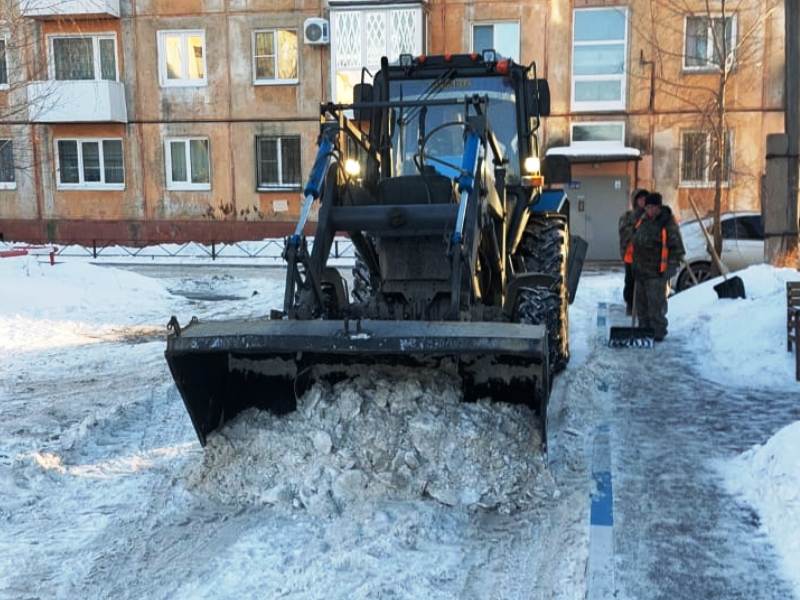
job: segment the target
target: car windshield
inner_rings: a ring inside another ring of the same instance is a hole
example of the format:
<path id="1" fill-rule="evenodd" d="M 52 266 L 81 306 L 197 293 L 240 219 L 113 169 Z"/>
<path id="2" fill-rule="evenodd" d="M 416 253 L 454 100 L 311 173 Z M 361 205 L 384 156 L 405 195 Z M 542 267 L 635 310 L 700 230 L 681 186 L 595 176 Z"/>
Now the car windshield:
<path id="1" fill-rule="evenodd" d="M 508 160 L 507 181 L 516 183 L 519 179 L 518 141 L 516 124 L 515 95 L 510 81 L 503 77 L 454 78 L 430 98 L 463 100 L 465 96 L 477 93 L 488 96 L 488 114 L 490 126 L 504 155 Z M 418 153 L 419 110 L 415 107 L 395 110 L 392 134 L 393 165 L 395 174 L 408 175 L 419 173 L 413 157 Z M 442 163 L 460 166 L 464 145 L 464 128 L 455 125 L 443 128 L 429 137 L 424 152 L 442 162 L 429 159 L 425 162 L 447 177 L 456 177 L 458 170 Z M 438 126 L 448 122 L 464 123 L 465 117 L 465 107 L 463 103 L 443 106 L 429 106 L 423 115 L 426 135 Z M 390 100 L 414 100 L 425 96 L 434 80 L 420 80 L 392 81 L 390 85 Z"/>

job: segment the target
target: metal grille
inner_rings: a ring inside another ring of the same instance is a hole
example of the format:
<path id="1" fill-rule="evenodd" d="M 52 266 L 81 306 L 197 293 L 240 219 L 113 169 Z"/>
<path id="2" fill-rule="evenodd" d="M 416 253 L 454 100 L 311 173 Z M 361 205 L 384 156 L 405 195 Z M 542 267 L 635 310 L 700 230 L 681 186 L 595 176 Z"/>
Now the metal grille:
<path id="1" fill-rule="evenodd" d="M 361 13 L 357 11 L 344 11 L 333 13 L 333 31 L 335 47 L 337 69 L 353 69 L 361 67 L 362 63 L 361 40 Z"/>
<path id="2" fill-rule="evenodd" d="M 380 67 L 380 59 L 387 53 L 386 16 L 386 12 L 382 11 L 369 11 L 364 13 L 365 54 L 364 59 L 365 65 L 372 70 Z"/>
<path id="3" fill-rule="evenodd" d="M 397 60 L 400 54 L 417 54 L 421 52 L 417 42 L 420 37 L 417 27 L 416 11 L 412 10 L 393 10 L 390 19 L 391 42 L 388 56 L 391 61 Z"/>

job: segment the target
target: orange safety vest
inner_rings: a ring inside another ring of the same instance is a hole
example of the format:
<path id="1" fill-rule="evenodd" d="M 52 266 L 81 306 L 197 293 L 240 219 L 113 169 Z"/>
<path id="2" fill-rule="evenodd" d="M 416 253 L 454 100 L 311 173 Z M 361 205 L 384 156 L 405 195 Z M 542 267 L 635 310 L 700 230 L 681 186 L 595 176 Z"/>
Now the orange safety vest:
<path id="1" fill-rule="evenodd" d="M 664 273 L 667 271 L 668 265 L 669 252 L 667 244 L 667 231 L 665 227 L 661 231 L 661 240 L 662 244 L 661 251 L 661 257 L 659 267 L 659 273 Z"/>
<path id="2" fill-rule="evenodd" d="M 627 264 L 633 264 L 633 240 L 631 239 L 627 245 L 624 257 L 624 262 Z M 634 234 L 641 224 L 643 220 L 644 216 L 641 216 L 634 226 Z"/>

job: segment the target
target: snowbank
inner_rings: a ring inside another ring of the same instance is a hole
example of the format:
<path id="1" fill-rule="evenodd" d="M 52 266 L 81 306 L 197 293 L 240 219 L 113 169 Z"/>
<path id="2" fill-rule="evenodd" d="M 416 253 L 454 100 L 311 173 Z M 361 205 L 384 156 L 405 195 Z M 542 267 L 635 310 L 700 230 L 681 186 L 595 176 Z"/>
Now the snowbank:
<path id="1" fill-rule="evenodd" d="M 255 410 L 246 411 L 209 440 L 202 463 L 195 465 L 188 475 L 188 487 L 200 495 L 233 505 L 271 505 L 308 510 L 314 514 L 334 515 L 371 500 L 413 500 L 430 496 L 445 505 L 495 509 L 506 514 L 531 505 L 536 499 L 556 494 L 552 479 L 545 469 L 535 415 L 526 407 L 500 404 L 460 402 L 459 383 L 440 372 L 404 369 L 376 370 L 332 386 L 318 383 L 299 400 L 297 412 L 281 417 Z"/>
<path id="2" fill-rule="evenodd" d="M 159 281 L 128 271 L 75 262 L 52 265 L 38 262 L 33 256 L 0 259 L 0 279 L 3 283 L 3 293 L 0 297 L 0 348 L 21 351 L 45 347 L 63 346 L 86 341 L 93 335 L 111 334 L 114 328 L 157 324 L 161 327 L 168 311 L 170 294 Z"/>
<path id="3" fill-rule="evenodd" d="M 797 270 L 776 268 L 769 265 L 757 265 L 736 273 L 744 281 L 747 299 L 727 300 L 718 299 L 713 287 L 721 278 L 704 283 L 672 297 L 669 302 L 670 333 L 681 337 L 694 355 L 696 367 L 703 377 L 726 385 L 800 391 L 800 385 L 794 379 L 794 355 L 786 352 L 786 304 L 785 297 L 786 281 L 800 281 L 800 274 Z"/>
<path id="4" fill-rule="evenodd" d="M 760 517 L 762 527 L 781 557 L 785 577 L 794 584 L 796 593 L 800 599 L 800 420 L 782 429 L 763 445 L 757 445 L 721 466 L 730 490 L 742 496 L 747 503 L 756 509 Z"/>

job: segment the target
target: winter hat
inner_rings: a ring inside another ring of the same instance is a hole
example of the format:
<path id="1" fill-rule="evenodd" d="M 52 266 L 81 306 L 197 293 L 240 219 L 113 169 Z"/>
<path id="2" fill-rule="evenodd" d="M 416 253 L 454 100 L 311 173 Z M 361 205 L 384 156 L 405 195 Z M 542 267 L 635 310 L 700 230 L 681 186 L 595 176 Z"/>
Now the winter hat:
<path id="1" fill-rule="evenodd" d="M 632 197 L 632 203 L 634 208 L 637 208 L 637 200 L 641 197 L 645 197 L 649 195 L 649 190 L 642 188 L 638 188 L 633 191 Z"/>
<path id="2" fill-rule="evenodd" d="M 662 199 L 662 195 L 658 193 L 649 193 L 645 199 L 645 206 L 652 205 L 661 206 L 663 203 Z"/>

